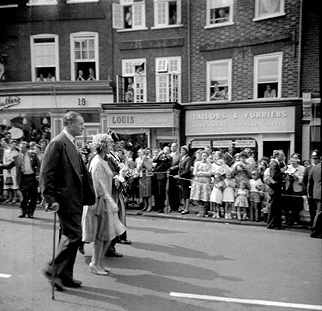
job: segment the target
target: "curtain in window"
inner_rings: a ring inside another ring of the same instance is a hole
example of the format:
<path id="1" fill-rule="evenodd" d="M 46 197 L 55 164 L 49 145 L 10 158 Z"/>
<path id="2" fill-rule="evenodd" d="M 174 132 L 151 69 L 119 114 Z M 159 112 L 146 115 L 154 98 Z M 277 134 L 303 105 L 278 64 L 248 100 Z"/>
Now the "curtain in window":
<path id="1" fill-rule="evenodd" d="M 281 10 L 280 9 L 281 0 L 259 0 L 259 15 L 265 15 L 277 13 Z"/>

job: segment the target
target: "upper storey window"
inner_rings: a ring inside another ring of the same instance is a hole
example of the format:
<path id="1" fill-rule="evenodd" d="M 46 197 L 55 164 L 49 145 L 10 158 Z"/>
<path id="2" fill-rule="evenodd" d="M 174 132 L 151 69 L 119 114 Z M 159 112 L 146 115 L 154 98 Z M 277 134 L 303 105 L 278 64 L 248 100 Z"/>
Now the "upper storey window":
<path id="1" fill-rule="evenodd" d="M 284 8 L 284 0 L 255 0 L 255 20 L 259 20 L 269 18 L 285 15 Z"/>
<path id="2" fill-rule="evenodd" d="M 113 3 L 113 28 L 127 30 L 134 30 L 145 29 L 145 2 L 141 0 L 120 0 L 120 3 Z"/>
<path id="3" fill-rule="evenodd" d="M 207 27 L 215 27 L 229 25 L 233 23 L 233 0 L 207 0 Z"/>
<path id="4" fill-rule="evenodd" d="M 31 36 L 31 59 L 32 81 L 49 82 L 59 80 L 59 67 L 58 44 L 58 35 L 42 34 L 38 35 Z"/>
<path id="5" fill-rule="evenodd" d="M 176 25 L 180 25 L 181 23 L 181 0 L 154 0 L 154 21 L 155 27 L 164 27 Z"/>

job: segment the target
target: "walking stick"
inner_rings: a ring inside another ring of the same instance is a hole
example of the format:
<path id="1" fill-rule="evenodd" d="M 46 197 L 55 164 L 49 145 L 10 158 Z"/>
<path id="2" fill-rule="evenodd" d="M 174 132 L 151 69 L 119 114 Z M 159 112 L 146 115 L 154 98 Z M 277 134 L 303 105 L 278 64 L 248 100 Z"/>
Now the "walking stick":
<path id="1" fill-rule="evenodd" d="M 57 216 L 57 212 L 59 208 L 59 204 L 57 203 L 53 203 L 51 206 L 47 205 L 45 211 L 46 209 L 46 212 L 54 213 L 53 232 L 53 241 L 52 256 L 52 260 L 51 262 L 53 267 L 53 271 L 51 277 L 52 297 L 51 295 L 52 300 L 55 300 L 55 284 L 56 270 L 54 267 L 55 254 L 56 244 L 56 228 Z"/>

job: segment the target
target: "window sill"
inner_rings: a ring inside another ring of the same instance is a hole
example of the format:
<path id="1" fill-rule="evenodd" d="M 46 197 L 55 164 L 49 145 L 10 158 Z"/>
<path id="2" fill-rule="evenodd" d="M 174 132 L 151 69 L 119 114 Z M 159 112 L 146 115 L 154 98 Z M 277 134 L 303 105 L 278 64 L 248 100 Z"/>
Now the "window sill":
<path id="1" fill-rule="evenodd" d="M 148 30 L 148 29 L 147 27 L 143 27 L 143 28 L 127 29 L 118 29 L 115 31 L 120 32 L 128 32 L 139 31 Z"/>
<path id="2" fill-rule="evenodd" d="M 272 15 L 267 15 L 253 18 L 253 21 L 259 21 L 263 20 L 268 19 L 279 17 L 285 16 L 286 15 L 285 12 L 281 12 L 283 13 L 280 13 Z"/>
<path id="3" fill-rule="evenodd" d="M 84 0 L 83 1 L 77 0 L 67 0 L 67 2 L 65 3 L 70 4 L 79 4 L 86 3 L 97 2 L 100 0 L 88 0 L 84 1 Z"/>
<path id="4" fill-rule="evenodd" d="M 282 98 L 280 97 L 264 97 L 258 98 L 254 97 L 254 100 L 261 101 L 272 101 L 279 100 Z"/>
<path id="5" fill-rule="evenodd" d="M 221 27 L 228 26 L 230 26 L 234 24 L 234 22 L 227 22 L 225 23 L 220 23 L 207 25 L 203 28 L 205 29 L 209 29 Z"/>
<path id="6" fill-rule="evenodd" d="M 172 25 L 158 26 L 154 26 L 149 29 L 153 30 L 162 29 L 177 28 L 180 28 L 184 26 L 183 24 L 175 24 L 177 25 Z"/>

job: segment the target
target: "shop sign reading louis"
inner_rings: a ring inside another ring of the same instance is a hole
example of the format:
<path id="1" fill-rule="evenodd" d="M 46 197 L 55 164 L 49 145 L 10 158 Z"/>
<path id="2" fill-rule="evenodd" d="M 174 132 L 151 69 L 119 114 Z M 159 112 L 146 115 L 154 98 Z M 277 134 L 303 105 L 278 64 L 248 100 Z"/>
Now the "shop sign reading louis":
<path id="1" fill-rule="evenodd" d="M 16 105 L 20 104 L 21 98 L 17 96 L 8 96 L 6 97 L 0 97 L 0 111 Z"/>
<path id="2" fill-rule="evenodd" d="M 186 111 L 186 135 L 228 134 L 251 133 L 285 133 L 294 132 L 295 122 L 295 107 L 270 107 L 268 108 L 251 108 L 229 109 L 215 109 L 191 111 Z"/>
<path id="3" fill-rule="evenodd" d="M 133 124 L 135 123 L 134 118 L 134 116 L 124 115 L 120 115 L 122 116 L 113 116 L 112 119 L 112 123 L 115 124 Z"/>

